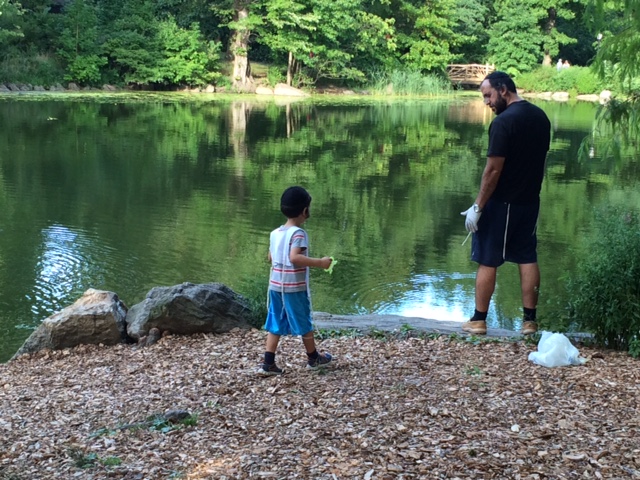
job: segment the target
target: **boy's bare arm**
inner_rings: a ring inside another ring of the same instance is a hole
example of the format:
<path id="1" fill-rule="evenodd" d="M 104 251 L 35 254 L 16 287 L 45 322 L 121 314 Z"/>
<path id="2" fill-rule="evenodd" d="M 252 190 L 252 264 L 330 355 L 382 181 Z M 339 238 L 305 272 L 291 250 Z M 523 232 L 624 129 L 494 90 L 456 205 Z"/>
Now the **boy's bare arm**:
<path id="1" fill-rule="evenodd" d="M 330 267 L 332 261 L 330 257 L 315 258 L 306 256 L 303 253 L 304 249 L 297 247 L 292 247 L 290 254 L 290 260 L 293 265 L 297 267 L 316 267 L 326 269 Z"/>

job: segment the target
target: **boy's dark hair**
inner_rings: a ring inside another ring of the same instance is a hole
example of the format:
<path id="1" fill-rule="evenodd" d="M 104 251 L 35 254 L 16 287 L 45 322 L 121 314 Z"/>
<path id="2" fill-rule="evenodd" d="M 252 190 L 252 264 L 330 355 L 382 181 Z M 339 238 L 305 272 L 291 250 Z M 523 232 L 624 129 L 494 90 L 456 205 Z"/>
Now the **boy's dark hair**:
<path id="1" fill-rule="evenodd" d="M 281 212 L 288 218 L 294 218 L 302 214 L 304 210 L 310 206 L 312 197 L 310 195 L 303 187 L 298 186 L 294 186 L 286 189 L 282 195 L 281 200 Z"/>
<path id="2" fill-rule="evenodd" d="M 509 92 L 517 93 L 515 84 L 513 80 L 507 73 L 500 71 L 495 71 L 485 77 L 485 80 L 488 80 L 492 88 L 493 88 L 499 91 L 501 90 L 502 86 L 505 86 Z"/>

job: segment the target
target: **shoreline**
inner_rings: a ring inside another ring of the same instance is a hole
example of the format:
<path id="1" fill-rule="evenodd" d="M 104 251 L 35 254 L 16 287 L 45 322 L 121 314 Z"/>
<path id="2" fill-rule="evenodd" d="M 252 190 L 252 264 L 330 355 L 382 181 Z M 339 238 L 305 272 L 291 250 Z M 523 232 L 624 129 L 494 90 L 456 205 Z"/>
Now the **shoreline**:
<path id="1" fill-rule="evenodd" d="M 313 321 L 317 328 L 333 330 L 350 329 L 361 331 L 365 333 L 377 330 L 388 332 L 406 330 L 414 330 L 419 332 L 449 335 L 453 334 L 470 335 L 460 329 L 462 322 L 430 319 L 421 317 L 407 317 L 399 315 L 389 314 L 339 315 L 323 312 L 313 312 Z M 494 337 L 517 338 L 523 336 L 518 332 L 508 329 L 488 327 L 486 337 Z"/>

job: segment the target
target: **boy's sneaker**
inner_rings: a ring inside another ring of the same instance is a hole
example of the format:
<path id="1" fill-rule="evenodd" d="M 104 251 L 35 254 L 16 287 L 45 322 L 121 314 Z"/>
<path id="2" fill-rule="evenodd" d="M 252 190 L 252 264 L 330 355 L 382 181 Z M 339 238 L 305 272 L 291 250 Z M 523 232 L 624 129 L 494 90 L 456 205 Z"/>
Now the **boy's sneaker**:
<path id="1" fill-rule="evenodd" d="M 317 369 L 322 366 L 329 364 L 332 360 L 332 355 L 326 352 L 317 355 L 319 356 L 315 359 L 309 359 L 307 364 L 307 368 L 313 370 Z"/>
<path id="2" fill-rule="evenodd" d="M 275 363 L 270 365 L 264 363 L 258 368 L 257 373 L 260 376 L 270 376 L 281 375 L 285 372 L 283 370 L 277 367 Z"/>
<path id="3" fill-rule="evenodd" d="M 476 320 L 471 320 L 462 324 L 462 331 L 473 334 L 478 334 L 483 335 L 487 333 L 486 321 Z"/>
<path id="4" fill-rule="evenodd" d="M 523 321 L 522 325 L 521 334 L 524 335 L 529 335 L 534 334 L 537 332 L 538 328 L 537 323 L 534 321 Z"/>

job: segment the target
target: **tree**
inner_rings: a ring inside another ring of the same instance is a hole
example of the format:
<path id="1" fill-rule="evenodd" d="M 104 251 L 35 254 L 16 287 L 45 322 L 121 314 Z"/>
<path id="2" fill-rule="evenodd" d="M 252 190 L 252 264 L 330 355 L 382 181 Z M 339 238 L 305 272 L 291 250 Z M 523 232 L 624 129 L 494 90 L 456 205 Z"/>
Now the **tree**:
<path id="1" fill-rule="evenodd" d="M 312 37 L 313 32 L 317 30 L 320 19 L 308 6 L 294 0 L 271 0 L 265 4 L 266 15 L 258 30 L 260 37 L 260 42 L 265 44 L 273 51 L 277 53 L 283 53 L 287 55 L 287 85 L 292 84 L 294 74 L 298 73 L 301 66 L 301 57 L 313 55 L 314 46 Z"/>
<path id="2" fill-rule="evenodd" d="M 371 1 L 370 12 L 384 19 L 391 19 L 390 23 L 394 29 L 393 37 L 394 49 L 398 67 L 425 72 L 443 70 L 447 64 L 454 56 L 452 49 L 458 46 L 462 40 L 462 36 L 455 31 L 456 27 L 454 13 L 454 0 L 433 0 L 426 2 L 422 0 L 389 0 L 381 3 Z"/>
<path id="3" fill-rule="evenodd" d="M 23 13 L 23 12 L 19 4 L 15 4 L 8 0 L 0 0 L 0 47 L 4 46 L 10 41 L 24 36 L 20 25 L 19 18 Z"/>
<path id="4" fill-rule="evenodd" d="M 145 85 L 162 81 L 162 68 L 163 56 L 158 35 L 159 23 L 154 14 L 153 5 L 149 0 L 128 0 L 123 2 L 123 7 L 111 25 L 105 25 L 104 35 L 107 39 L 104 44 L 104 48 L 109 60 L 109 66 L 116 71 L 119 77 L 129 84 Z M 112 5 L 103 5 L 103 9 L 110 10 Z"/>
<path id="5" fill-rule="evenodd" d="M 499 69 L 516 76 L 520 73 L 532 70 L 534 66 L 540 65 L 543 55 L 542 48 L 544 37 L 539 28 L 539 23 L 547 14 L 546 10 L 534 0 L 497 0 L 494 6 L 497 19 L 490 28 L 490 38 L 488 46 L 488 53 L 490 61 Z"/>
<path id="6" fill-rule="evenodd" d="M 408 51 L 402 57 L 407 63 L 409 67 L 425 72 L 444 70 L 453 57 L 452 48 L 460 44 L 461 38 L 454 30 L 453 15 L 454 5 L 453 0 L 437 0 L 439 1 L 426 2 L 415 11 L 416 15 L 412 34 L 408 37 L 412 40 L 408 45 Z"/>
<path id="7" fill-rule="evenodd" d="M 608 103 L 599 116 L 599 122 L 613 127 L 609 140 L 615 156 L 622 146 L 629 146 L 637 152 L 640 143 L 640 0 L 614 0 L 610 3 L 603 0 L 593 0 L 593 17 L 596 30 L 605 33 L 597 40 L 600 44 L 594 65 L 597 71 L 602 78 L 616 81 L 623 99 L 614 99 Z"/>
<path id="8" fill-rule="evenodd" d="M 172 16 L 159 23 L 158 35 L 164 58 L 161 79 L 162 83 L 174 85 L 186 84 L 191 85 L 203 85 L 213 81 L 220 76 L 217 67 L 219 48 L 219 44 L 215 42 L 207 42 L 203 39 L 197 23 L 192 24 L 188 30 L 179 27 Z"/>
<path id="9" fill-rule="evenodd" d="M 260 8 L 261 0 L 222 0 L 210 3 L 211 12 L 220 19 L 220 26 L 229 29 L 229 39 L 227 43 L 227 53 L 233 60 L 233 68 L 231 76 L 233 85 L 238 91 L 246 90 L 253 81 L 251 74 L 251 69 L 248 55 L 251 37 L 262 20 L 254 11 Z"/>
<path id="10" fill-rule="evenodd" d="M 313 35 L 315 47 L 310 54 L 302 59 L 312 73 L 315 80 L 324 79 L 364 81 L 365 74 L 359 66 L 367 62 L 367 58 L 372 64 L 377 58 L 384 58 L 385 54 L 395 49 L 394 31 L 392 26 L 393 20 L 384 19 L 374 14 L 365 12 L 361 0 L 313 0 L 313 12 L 321 19 L 318 29 Z"/>
<path id="11" fill-rule="evenodd" d="M 371 13 L 364 11 L 361 0 L 266 0 L 263 5 L 263 20 L 257 30 L 258 36 L 257 41 L 267 46 L 276 54 L 287 58 L 287 82 L 299 85 L 314 83 L 321 79 L 362 81 L 366 77 L 362 67 L 381 62 L 394 47 L 392 21 L 383 19 Z"/>
<path id="12" fill-rule="evenodd" d="M 64 79 L 83 83 L 97 82 L 101 77 L 101 68 L 107 63 L 107 59 L 102 54 L 98 39 L 98 19 L 95 7 L 84 0 L 74 0 L 65 6 L 65 12 L 63 22 L 63 29 L 58 39 L 59 46 L 57 53 L 64 63 L 67 71 Z"/>
<path id="13" fill-rule="evenodd" d="M 458 36 L 459 39 L 458 44 L 452 47 L 451 51 L 457 61 L 461 63 L 485 63 L 487 59 L 487 45 L 489 38 L 487 20 L 489 9 L 483 0 L 456 0 L 453 15 L 454 31 Z"/>
<path id="14" fill-rule="evenodd" d="M 546 66 L 551 66 L 553 57 L 554 59 L 558 54 L 560 46 L 573 44 L 577 42 L 576 38 L 572 38 L 558 29 L 558 19 L 571 20 L 575 17 L 574 11 L 570 8 L 571 4 L 570 0 L 539 0 L 542 7 L 546 10 L 547 15 L 541 19 L 541 27 L 543 34 L 543 50 L 544 54 L 542 64 Z"/>
<path id="15" fill-rule="evenodd" d="M 603 0 L 594 0 L 592 7 L 596 30 L 603 33 L 596 58 L 595 66 L 602 77 L 610 75 L 619 81 L 622 88 L 626 89 L 629 93 L 640 92 L 640 83 L 634 81 L 640 74 L 640 0 L 614 0 L 610 3 Z M 612 10 L 619 13 L 617 21 L 611 22 Z"/>

